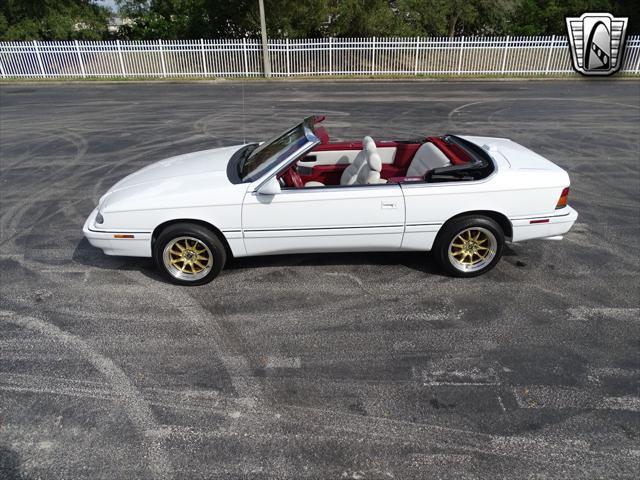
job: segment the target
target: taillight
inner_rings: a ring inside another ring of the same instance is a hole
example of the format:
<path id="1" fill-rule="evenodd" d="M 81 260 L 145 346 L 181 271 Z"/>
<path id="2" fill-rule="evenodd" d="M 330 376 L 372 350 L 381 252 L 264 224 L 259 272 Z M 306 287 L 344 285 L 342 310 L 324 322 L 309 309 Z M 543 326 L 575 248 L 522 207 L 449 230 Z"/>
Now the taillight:
<path id="1" fill-rule="evenodd" d="M 569 191 L 569 187 L 567 187 L 563 189 L 560 197 L 555 208 L 559 209 L 563 208 L 567 206 Z"/>

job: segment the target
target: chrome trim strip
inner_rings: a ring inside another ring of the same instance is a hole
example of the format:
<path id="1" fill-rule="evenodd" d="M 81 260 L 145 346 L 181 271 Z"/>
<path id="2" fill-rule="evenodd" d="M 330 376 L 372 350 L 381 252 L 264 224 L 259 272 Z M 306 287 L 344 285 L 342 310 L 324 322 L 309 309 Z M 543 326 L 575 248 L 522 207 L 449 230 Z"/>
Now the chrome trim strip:
<path id="1" fill-rule="evenodd" d="M 303 231 L 326 230 L 336 230 L 359 229 L 386 228 L 393 228 L 404 227 L 404 224 L 395 224 L 391 225 L 379 225 L 363 226 L 359 226 L 323 227 L 304 227 L 302 228 L 296 227 L 273 229 L 245 229 L 243 233 L 262 232 L 269 232 L 292 231 Z"/>
<path id="2" fill-rule="evenodd" d="M 537 219 L 556 218 L 560 218 L 568 216 L 572 213 L 568 212 L 563 214 L 557 215 L 543 215 L 532 217 L 510 217 L 509 220 L 512 221 L 519 221 Z"/>
<path id="3" fill-rule="evenodd" d="M 88 230 L 94 233 L 116 234 L 150 234 L 153 232 L 149 231 L 133 231 L 129 230 L 125 231 L 119 230 L 121 231 L 103 230 L 96 230 L 89 227 Z"/>
<path id="4" fill-rule="evenodd" d="M 386 187 L 391 186 L 398 187 L 401 185 L 398 183 L 374 183 L 372 184 L 363 184 L 341 185 L 329 185 L 295 188 L 297 187 L 283 187 L 281 193 L 291 193 L 314 192 L 320 192 L 328 190 L 343 189 L 365 188 L 369 189 L 372 187 Z"/>

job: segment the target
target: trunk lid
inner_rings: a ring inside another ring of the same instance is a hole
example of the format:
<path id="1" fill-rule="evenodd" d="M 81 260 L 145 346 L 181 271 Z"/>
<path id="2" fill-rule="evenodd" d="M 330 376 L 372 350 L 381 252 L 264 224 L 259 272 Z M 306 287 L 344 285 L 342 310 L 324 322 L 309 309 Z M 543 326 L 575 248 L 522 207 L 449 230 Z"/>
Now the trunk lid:
<path id="1" fill-rule="evenodd" d="M 503 157 L 512 169 L 559 170 L 563 170 L 552 162 L 529 149 L 511 140 L 504 138 L 489 137 L 469 136 L 462 136 L 460 137 L 479 146 L 488 152 L 494 157 L 498 154 Z"/>

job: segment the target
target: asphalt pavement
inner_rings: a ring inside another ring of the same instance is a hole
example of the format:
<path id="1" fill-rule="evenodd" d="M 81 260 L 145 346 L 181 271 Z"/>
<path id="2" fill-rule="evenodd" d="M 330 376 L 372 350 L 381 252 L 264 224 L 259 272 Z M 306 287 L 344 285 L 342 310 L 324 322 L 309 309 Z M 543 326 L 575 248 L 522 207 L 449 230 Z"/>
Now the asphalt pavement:
<path id="1" fill-rule="evenodd" d="M 28 84 L 0 84 L 0 479 L 211 479 L 638 478 L 640 474 L 640 174 L 640 81 L 582 80 L 564 81 L 405 81 Z M 203 287 L 184 288 L 166 284 L 147 259 L 107 257 L 83 240 L 81 226 L 102 193 L 120 178 L 146 165 L 171 155 L 267 138 L 313 113 L 326 114 L 326 128 L 335 140 L 363 137 L 398 139 L 453 133 L 510 137 L 569 170 L 572 181 L 570 204 L 580 212 L 578 222 L 562 242 L 533 241 L 510 245 L 501 263 L 490 273 L 472 280 L 443 277 L 426 254 L 376 253 L 275 256 L 233 260 L 217 280 Z"/>

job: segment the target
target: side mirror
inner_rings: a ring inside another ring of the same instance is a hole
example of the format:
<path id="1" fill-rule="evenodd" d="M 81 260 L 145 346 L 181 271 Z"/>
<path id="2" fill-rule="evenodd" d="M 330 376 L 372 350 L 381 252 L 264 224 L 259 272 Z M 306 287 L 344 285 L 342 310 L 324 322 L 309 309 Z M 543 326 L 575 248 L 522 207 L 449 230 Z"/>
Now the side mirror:
<path id="1" fill-rule="evenodd" d="M 257 192 L 258 194 L 263 195 L 273 195 L 281 193 L 282 190 L 277 178 L 274 176 L 265 183 L 261 185 Z"/>

